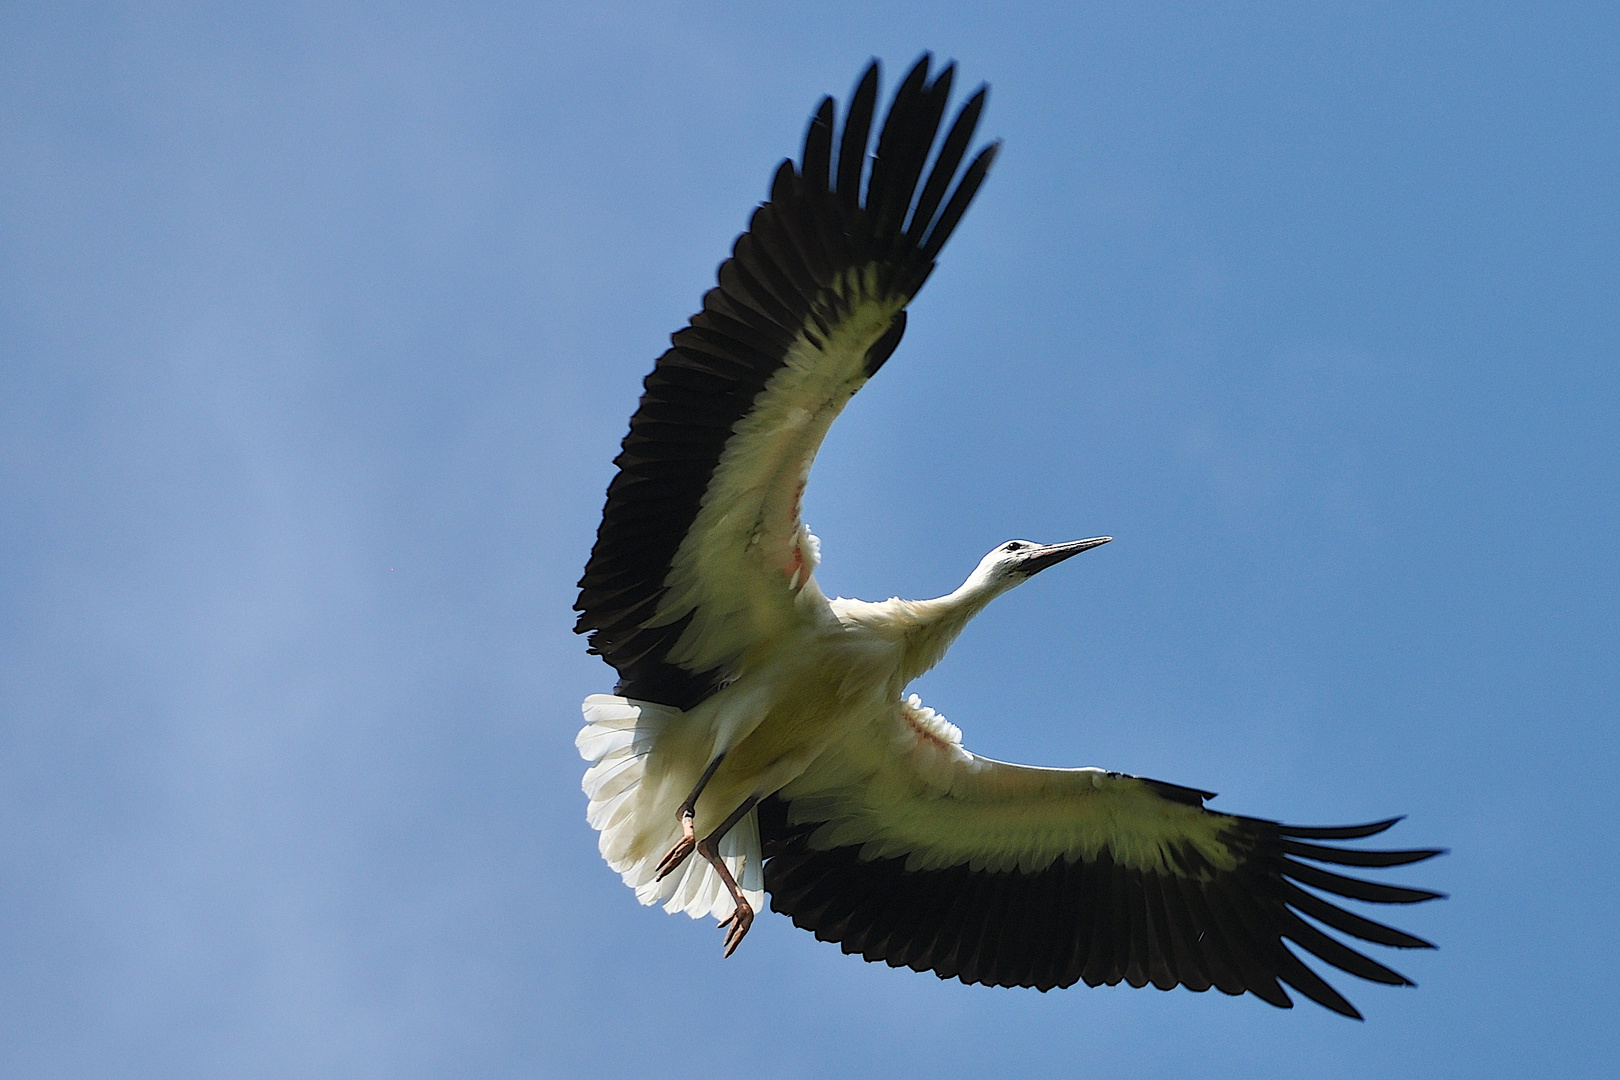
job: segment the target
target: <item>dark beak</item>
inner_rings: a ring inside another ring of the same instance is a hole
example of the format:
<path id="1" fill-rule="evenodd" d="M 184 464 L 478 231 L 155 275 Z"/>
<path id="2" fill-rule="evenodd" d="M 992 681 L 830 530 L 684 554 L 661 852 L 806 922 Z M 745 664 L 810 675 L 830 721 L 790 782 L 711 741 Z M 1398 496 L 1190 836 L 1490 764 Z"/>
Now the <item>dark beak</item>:
<path id="1" fill-rule="evenodd" d="M 1112 537 L 1104 536 L 1079 540 L 1067 543 L 1046 546 L 1035 549 L 1018 567 L 1018 571 L 1028 577 L 1082 552 L 1110 542 Z"/>

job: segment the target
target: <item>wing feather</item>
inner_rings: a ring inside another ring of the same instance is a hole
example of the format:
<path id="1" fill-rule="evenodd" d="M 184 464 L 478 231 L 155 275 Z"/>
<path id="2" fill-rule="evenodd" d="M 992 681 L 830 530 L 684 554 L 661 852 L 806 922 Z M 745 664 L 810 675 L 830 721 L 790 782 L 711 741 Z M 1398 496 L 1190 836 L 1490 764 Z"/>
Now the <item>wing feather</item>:
<path id="1" fill-rule="evenodd" d="M 802 155 L 802 175 L 809 185 L 818 190 L 827 190 L 829 183 L 833 133 L 836 106 L 833 97 L 827 96 L 822 99 L 808 127 Z"/>
<path id="2" fill-rule="evenodd" d="M 1050 989 L 1085 982 L 1254 994 L 1279 1008 L 1293 1004 L 1284 985 L 1345 1016 L 1360 1014 L 1287 945 L 1361 979 L 1405 986 L 1411 981 L 1326 931 L 1394 947 L 1429 948 L 1431 943 L 1338 907 L 1303 885 L 1338 896 L 1384 903 L 1412 903 L 1440 893 L 1350 878 L 1298 860 L 1377 868 L 1410 864 L 1439 854 L 1439 850 L 1363 851 L 1302 842 L 1294 837 L 1361 839 L 1394 823 L 1312 829 L 1208 811 L 1202 804 L 1207 792 L 1095 769 L 1042 769 L 979 758 L 963 749 L 956 729 L 912 697 L 870 730 L 847 738 L 760 808 L 766 883 L 774 909 L 852 953 L 970 983 Z"/>
<path id="3" fill-rule="evenodd" d="M 1288 854 L 1323 862 L 1363 867 L 1385 867 L 1408 864 L 1426 859 L 1442 853 L 1442 849 L 1430 849 L 1395 851 L 1340 849 L 1305 843 L 1290 839 L 1284 839 L 1282 845 L 1283 851 Z"/>
<path id="4" fill-rule="evenodd" d="M 1340 908 L 1307 891 L 1290 881 L 1284 880 L 1283 898 L 1289 906 L 1335 929 L 1361 939 L 1388 946 L 1406 948 L 1434 948 L 1433 944 L 1423 939 Z"/>
<path id="5" fill-rule="evenodd" d="M 907 240 L 914 245 L 921 245 L 948 187 L 970 144 L 988 95 L 988 87 L 982 84 L 961 108 L 942 146 L 934 167 L 923 189 L 907 226 Z"/>
<path id="6" fill-rule="evenodd" d="M 877 62 L 863 72 L 838 135 L 838 161 L 832 162 L 836 109 L 830 97 L 820 103 L 807 131 L 800 167 L 786 161 L 774 172 L 769 201 L 756 209 L 695 315 L 656 364 L 622 447 L 595 546 L 580 583 L 577 630 L 619 672 L 618 694 L 689 709 L 734 677 L 747 649 L 804 617 L 795 602 L 814 568 L 816 545 L 798 518 L 803 482 L 827 429 L 849 399 L 894 351 L 904 330 L 904 308 L 929 275 L 940 246 L 981 182 L 989 160 L 982 153 L 963 175 L 938 222 L 933 212 L 954 179 L 982 105 L 982 91 L 965 105 L 932 168 L 927 168 L 953 78 L 950 64 L 932 78 L 926 53 L 904 78 L 880 131 L 864 202 L 862 190 L 877 98 Z"/>
<path id="7" fill-rule="evenodd" d="M 852 211 L 858 209 L 861 183 L 865 165 L 865 159 L 878 88 L 879 64 L 874 58 L 865 70 L 852 97 L 839 149 L 836 193 L 845 208 Z"/>

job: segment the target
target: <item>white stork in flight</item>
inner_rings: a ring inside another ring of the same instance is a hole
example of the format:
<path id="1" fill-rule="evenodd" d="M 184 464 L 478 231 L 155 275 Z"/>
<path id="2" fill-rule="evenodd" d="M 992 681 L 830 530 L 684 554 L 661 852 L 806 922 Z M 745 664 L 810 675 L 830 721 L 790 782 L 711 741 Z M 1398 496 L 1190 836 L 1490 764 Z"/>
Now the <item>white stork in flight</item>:
<path id="1" fill-rule="evenodd" d="M 1284 942 L 1365 980 L 1401 985 L 1409 981 L 1325 931 L 1399 948 L 1431 948 L 1427 941 L 1341 908 L 1321 894 L 1384 903 L 1419 902 L 1441 894 L 1344 876 L 1316 864 L 1389 867 L 1430 858 L 1437 850 L 1371 850 L 1314 844 L 1372 837 L 1399 819 L 1337 828 L 1297 827 L 1205 809 L 1212 793 L 1095 768 L 1038 768 L 986 759 L 964 749 L 958 729 L 904 690 L 941 659 L 967 622 L 1001 594 L 1109 537 L 1049 545 L 1013 539 L 992 550 L 950 595 L 920 601 L 828 599 L 815 580 L 820 545 L 799 518 L 810 465 L 832 421 L 900 343 L 910 302 L 986 176 L 998 144 L 980 149 L 957 178 L 986 98 L 983 86 L 967 99 L 934 152 L 955 71 L 949 63 L 932 78 L 926 53 L 900 84 L 866 168 L 879 77 L 876 61 L 864 71 L 836 137 L 834 100 L 824 98 L 810 123 L 799 165 L 785 160 L 698 312 L 657 361 L 623 443 L 595 545 L 580 585 L 578 630 L 620 675 L 614 694 L 587 697 L 577 746 L 590 764 L 583 785 L 603 856 L 644 903 L 722 920 L 729 957 L 769 892 L 772 908 L 847 952 L 971 983 L 1051 989 L 1081 982 L 1250 993 L 1278 1007 L 1292 1006 L 1282 982 L 1337 1013 L 1360 1014 Z"/>

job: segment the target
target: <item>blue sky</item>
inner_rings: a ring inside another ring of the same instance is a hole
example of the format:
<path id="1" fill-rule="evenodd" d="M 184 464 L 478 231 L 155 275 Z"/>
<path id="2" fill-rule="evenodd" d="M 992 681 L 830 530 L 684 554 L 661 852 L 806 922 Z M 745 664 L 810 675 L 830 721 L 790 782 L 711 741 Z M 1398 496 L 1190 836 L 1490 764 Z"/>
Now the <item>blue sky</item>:
<path id="1" fill-rule="evenodd" d="M 0 1063 L 8 1076 L 181 1078 L 835 1075 L 1497 1076 L 1592 1075 L 1619 1057 L 1616 930 L 1620 332 L 1620 21 L 1607 5 L 885 5 L 8 5 L 0 14 Z M 697 300 L 823 92 L 845 95 L 869 55 L 893 77 L 925 47 L 994 86 L 983 130 L 1007 145 L 913 312 L 905 344 L 833 429 L 806 500 L 828 591 L 871 598 L 945 592 L 1002 539 L 1118 538 L 998 602 L 917 689 L 984 754 L 1051 765 L 1096 764 L 1220 791 L 1217 808 L 1314 824 L 1410 814 L 1391 839 L 1453 852 L 1398 877 L 1453 896 L 1397 915 L 1443 948 L 1394 958 L 1419 990 L 1342 983 L 1368 1022 L 1179 990 L 991 991 L 858 962 L 770 915 L 727 962 L 713 926 L 641 908 L 595 854 L 572 745 L 580 699 L 613 679 L 572 634 L 569 608 L 639 381 Z"/>

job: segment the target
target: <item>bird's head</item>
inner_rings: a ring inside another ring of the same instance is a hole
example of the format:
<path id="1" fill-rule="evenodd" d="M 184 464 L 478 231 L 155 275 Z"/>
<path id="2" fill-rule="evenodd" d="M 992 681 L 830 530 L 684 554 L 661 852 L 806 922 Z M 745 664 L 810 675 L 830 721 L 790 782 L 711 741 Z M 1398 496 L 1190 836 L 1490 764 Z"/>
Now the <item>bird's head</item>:
<path id="1" fill-rule="evenodd" d="M 947 595 L 933 600 L 916 602 L 909 606 L 914 632 L 907 678 L 912 678 L 934 666 L 969 621 L 997 597 L 1009 591 L 1039 572 L 1079 553 L 1109 542 L 1113 538 L 1104 536 L 1051 545 L 1045 545 L 1023 540 L 1010 540 L 988 552 L 962 586 Z"/>
<path id="2" fill-rule="evenodd" d="M 1010 540 L 998 546 L 985 556 L 969 579 L 969 583 L 994 594 L 1004 592 L 1024 582 L 1037 573 L 1082 552 L 1110 542 L 1112 537 L 1103 536 L 1050 545 L 1045 545 L 1023 540 Z"/>

